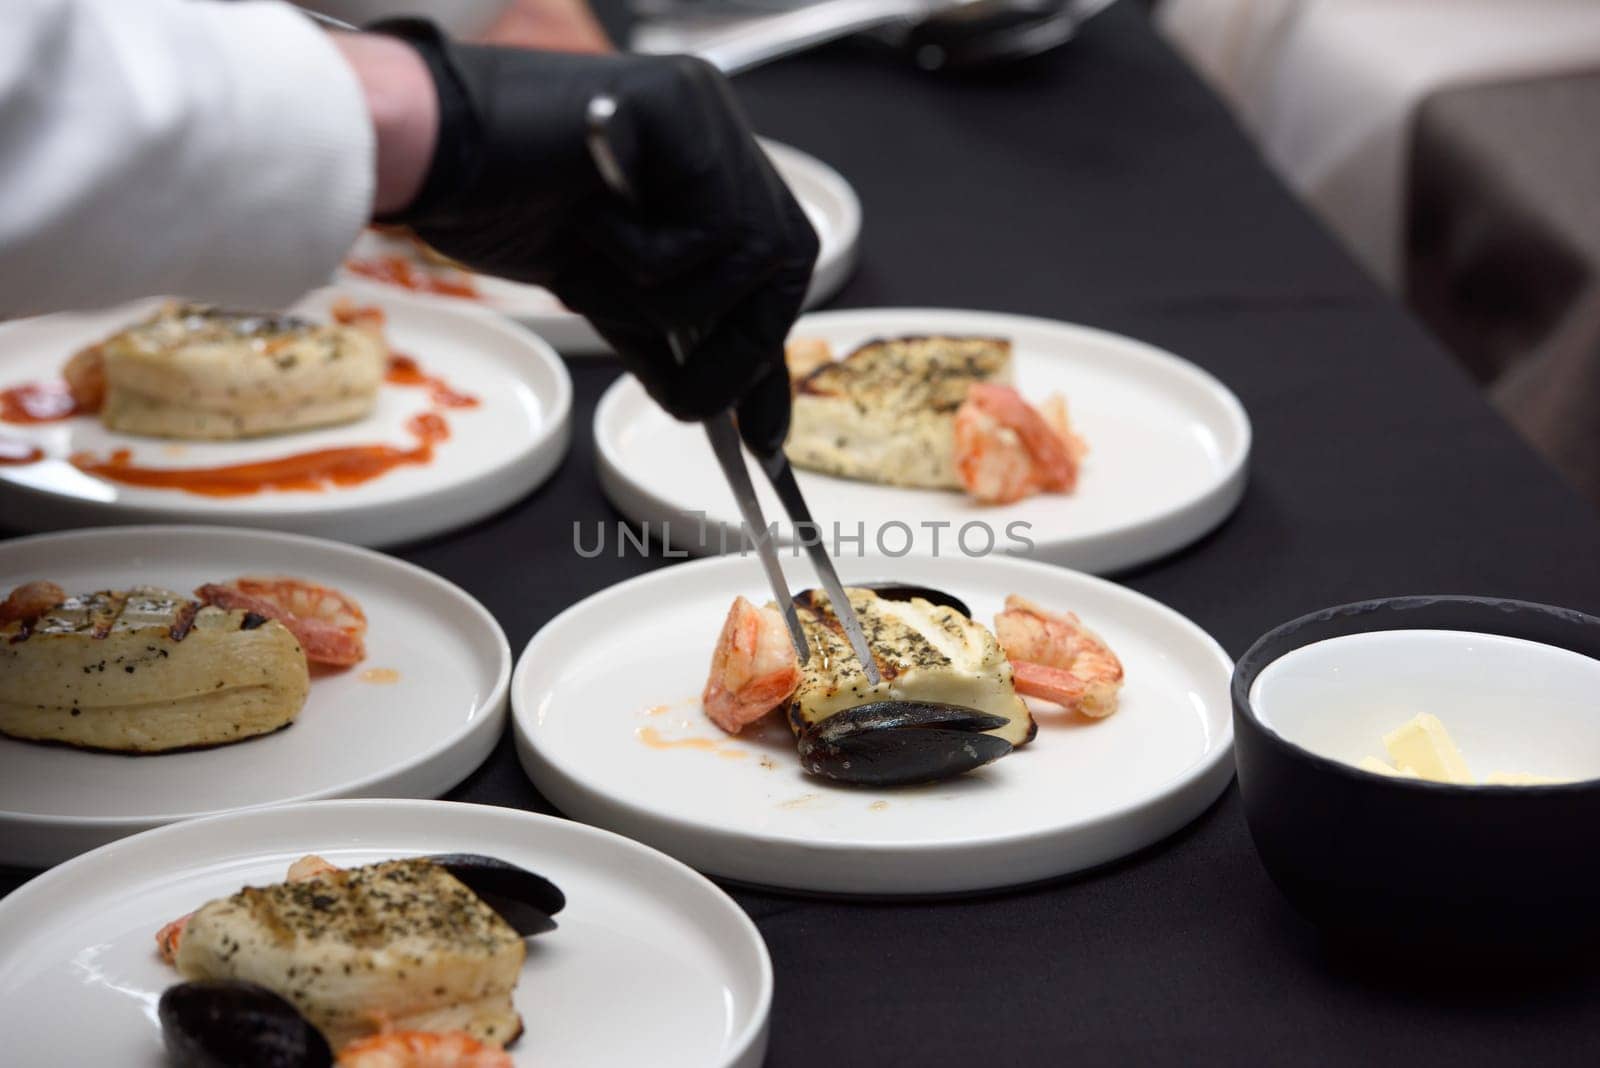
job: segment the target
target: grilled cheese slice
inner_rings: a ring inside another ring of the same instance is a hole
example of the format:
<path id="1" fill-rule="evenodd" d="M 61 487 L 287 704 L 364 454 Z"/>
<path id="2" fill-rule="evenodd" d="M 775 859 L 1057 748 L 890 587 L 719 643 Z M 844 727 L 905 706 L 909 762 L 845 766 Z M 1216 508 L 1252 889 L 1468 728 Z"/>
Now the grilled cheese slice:
<path id="1" fill-rule="evenodd" d="M 804 358 L 804 367 L 815 367 L 796 381 L 791 428 L 785 451 L 796 466 L 841 477 L 911 487 L 961 490 L 954 459 L 954 418 L 972 382 L 1008 382 L 1010 377 L 1011 349 L 1009 341 L 996 338 L 928 336 L 876 340 L 863 345 L 842 360 L 818 363 L 813 352 L 796 344 L 796 359 Z"/>
<path id="2" fill-rule="evenodd" d="M 247 612 L 206 606 L 170 591 L 140 586 L 126 591 L 106 591 L 70 598 L 36 618 L 0 625 L 0 733 L 23 739 L 122 752 L 153 753 L 234 742 L 279 729 L 295 720 L 310 690 L 307 663 L 298 642 L 282 624 Z"/>
<path id="3" fill-rule="evenodd" d="M 106 427 L 130 433 L 181 439 L 229 440 L 352 421 L 370 412 L 386 370 L 388 350 L 376 332 L 349 326 L 316 324 L 289 316 L 226 311 L 203 305 L 169 304 L 155 315 L 96 346 L 103 362 L 106 391 L 100 414 Z"/>
<path id="4" fill-rule="evenodd" d="M 1006 725 L 989 732 L 1019 747 L 1033 738 L 1037 728 L 1026 706 L 1014 690 L 1010 663 L 991 631 L 948 606 L 936 605 L 918 597 L 905 601 L 884 599 L 868 589 L 849 588 L 845 591 L 861 623 L 882 679 L 876 687 L 869 684 L 824 593 L 809 590 L 797 599 L 797 610 L 813 654 L 803 669 L 802 681 L 789 703 L 788 718 L 795 733 L 844 710 L 879 700 L 919 700 L 959 705 L 1006 719 Z"/>
<path id="5" fill-rule="evenodd" d="M 185 979 L 239 979 L 259 983 L 289 1000 L 338 1049 L 355 1039 L 384 1030 L 464 1030 L 482 1042 L 502 1047 L 520 1034 L 522 1025 L 511 999 L 526 954 L 523 940 L 498 914 L 441 866 L 420 858 L 325 872 L 307 880 L 245 890 L 201 907 L 185 924 L 174 963 Z"/>

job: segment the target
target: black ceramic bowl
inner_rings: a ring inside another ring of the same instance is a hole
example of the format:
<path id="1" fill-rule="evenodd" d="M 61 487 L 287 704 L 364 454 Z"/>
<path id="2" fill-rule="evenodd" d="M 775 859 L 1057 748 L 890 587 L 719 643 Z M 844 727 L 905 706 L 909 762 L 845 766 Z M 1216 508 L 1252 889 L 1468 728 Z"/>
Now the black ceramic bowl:
<path id="1" fill-rule="evenodd" d="M 1266 633 L 1238 661 L 1232 682 L 1238 779 L 1247 821 L 1262 862 L 1281 890 L 1304 915 L 1340 938 L 1394 946 L 1416 943 L 1452 946 L 1468 954 L 1482 949 L 1557 948 L 1592 941 L 1600 930 L 1600 780 L 1600 687 L 1586 697 L 1600 658 L 1600 620 L 1582 613 L 1516 601 L 1458 597 L 1405 597 L 1344 605 L 1302 617 Z M 1458 719 L 1468 728 L 1458 739 L 1476 774 L 1541 755 L 1573 782 L 1529 787 L 1449 785 L 1373 774 L 1350 764 L 1363 755 L 1350 733 L 1372 738 L 1366 753 L 1385 755 L 1378 723 L 1391 730 L 1415 711 L 1432 711 L 1455 735 Z M 1296 685 L 1256 686 L 1265 671 L 1282 660 L 1271 680 L 1291 679 Z M 1295 664 L 1320 661 L 1322 672 L 1294 680 Z M 1551 684 L 1562 686 L 1560 700 L 1540 696 Z M 1347 700 L 1368 686 L 1372 701 Z M 1358 655 L 1327 657 L 1347 648 Z"/>

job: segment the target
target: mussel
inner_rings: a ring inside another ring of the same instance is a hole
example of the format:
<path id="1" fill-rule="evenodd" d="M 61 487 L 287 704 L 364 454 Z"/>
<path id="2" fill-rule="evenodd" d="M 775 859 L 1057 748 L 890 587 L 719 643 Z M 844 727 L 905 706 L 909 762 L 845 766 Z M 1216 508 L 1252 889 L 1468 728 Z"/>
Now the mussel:
<path id="1" fill-rule="evenodd" d="M 852 784 L 890 786 L 928 782 L 960 775 L 1006 755 L 1014 748 L 1009 741 L 985 732 L 1006 726 L 1006 719 L 957 705 L 920 701 L 877 701 L 841 711 L 806 727 L 797 737 L 802 768 L 813 774 Z"/>
<path id="2" fill-rule="evenodd" d="M 439 854 L 425 858 L 447 870 L 452 876 L 465 885 L 497 913 L 520 935 L 525 937 L 553 930 L 557 925 L 553 917 L 565 907 L 564 893 L 550 880 L 505 861 L 479 854 Z"/>
<path id="3" fill-rule="evenodd" d="M 159 1000 L 158 1015 L 168 1056 L 174 1068 L 330 1068 L 334 1057 L 326 1039 L 290 1002 L 264 986 L 239 979 L 184 982 L 167 989 Z"/>

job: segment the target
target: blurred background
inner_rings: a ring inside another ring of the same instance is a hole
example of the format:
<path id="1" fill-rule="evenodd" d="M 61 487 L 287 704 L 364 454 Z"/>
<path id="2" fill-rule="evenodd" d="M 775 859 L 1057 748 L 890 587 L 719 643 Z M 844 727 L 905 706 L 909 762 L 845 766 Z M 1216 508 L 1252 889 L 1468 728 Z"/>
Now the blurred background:
<path id="1" fill-rule="evenodd" d="M 1220 96 L 1271 167 L 1376 280 L 1442 340 L 1507 419 L 1600 508 L 1600 137 L 1600 3 L 1595 0 L 1114 0 L 1143 8 L 1161 33 Z M 584 0 L 324 0 L 312 5 L 356 23 L 402 11 L 431 15 L 460 35 L 533 46 L 597 50 L 615 43 L 642 51 L 696 51 L 734 72 L 807 47 L 854 49 L 862 62 L 908 62 L 940 77 L 1016 77 L 1037 52 L 1071 47 L 1075 28 L 1113 0 L 596 0 L 592 14 Z"/>

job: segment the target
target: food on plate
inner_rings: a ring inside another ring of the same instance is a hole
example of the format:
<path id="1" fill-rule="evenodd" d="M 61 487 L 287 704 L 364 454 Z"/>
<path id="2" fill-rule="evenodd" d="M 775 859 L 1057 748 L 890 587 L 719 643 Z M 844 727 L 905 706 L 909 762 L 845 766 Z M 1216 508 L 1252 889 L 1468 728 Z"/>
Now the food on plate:
<path id="1" fill-rule="evenodd" d="M 993 761 L 1033 739 L 1038 728 L 1021 696 L 1040 697 L 1093 720 L 1116 712 L 1124 673 L 1117 655 L 1073 613 L 1049 611 L 1017 595 L 1009 596 L 992 632 L 973 620 L 966 604 L 942 590 L 880 582 L 846 589 L 882 678 L 875 687 L 866 679 L 825 594 L 810 589 L 794 597 L 795 609 L 810 646 L 809 662 L 801 664 L 790 640 L 784 617 L 775 604 L 756 605 L 740 595 L 734 600 L 716 644 L 701 704 L 709 720 L 732 735 L 783 708 L 806 772 L 845 782 L 874 785 L 897 785 L 951 778 Z"/>
<path id="2" fill-rule="evenodd" d="M 763 718 L 793 695 L 803 676 L 784 619 L 773 605 L 757 606 L 739 595 L 732 604 L 714 650 L 711 670 L 701 700 L 707 716 L 727 733 L 737 733 L 744 727 Z"/>
<path id="3" fill-rule="evenodd" d="M 323 1059 L 280 1063 L 325 1063 L 336 1052 L 338 1065 L 510 1064 L 498 1051 L 521 1035 L 523 1024 L 511 1000 L 525 956 L 524 936 L 551 930 L 566 901 L 558 887 L 532 872 L 490 857 L 458 854 L 402 859 L 342 869 L 314 856 L 296 862 L 287 881 L 214 900 L 157 933 L 158 948 L 187 981 L 164 993 L 159 1013 L 169 1051 L 183 1064 L 255 1064 L 233 1049 L 252 1020 L 262 1049 L 291 1046 Z M 447 1054 L 472 1059 L 434 1062 L 424 1055 Z"/>
<path id="4" fill-rule="evenodd" d="M 15 589 L 0 608 L 0 733 L 14 738 L 133 753 L 155 753 L 235 742 L 284 728 L 296 719 L 310 685 L 306 658 L 293 634 L 283 624 L 249 611 L 208 606 L 171 591 L 145 586 L 70 596 L 52 583 L 34 582 Z"/>
<path id="5" fill-rule="evenodd" d="M 824 345 L 803 339 L 792 342 L 786 351 L 804 373 L 796 379 L 791 429 L 785 452 L 797 466 L 842 477 L 909 487 L 961 489 L 954 453 L 954 419 L 971 383 L 1010 380 L 1010 343 L 998 338 L 899 337 L 866 343 L 842 359 L 833 360 Z"/>
<path id="6" fill-rule="evenodd" d="M 809 589 L 795 598 L 795 608 L 811 649 L 810 660 L 802 666 L 791 644 L 783 615 L 774 604 L 758 606 L 741 596 L 734 599 L 715 648 L 701 703 L 709 719 L 728 733 L 736 733 L 782 707 L 797 741 L 802 764 L 807 772 L 846 782 L 887 786 L 955 777 L 998 758 L 1033 739 L 1037 727 L 1021 695 L 1037 696 L 1094 719 L 1115 712 L 1123 671 L 1114 653 L 1071 613 L 1054 614 L 1019 597 L 1010 597 L 993 633 L 973 620 L 965 603 L 937 589 L 883 583 L 846 589 L 866 636 L 882 680 L 876 687 L 867 680 L 824 593 Z"/>
<path id="7" fill-rule="evenodd" d="M 1499 771 L 1491 773 L 1480 780 L 1474 778 L 1461 752 L 1438 716 L 1423 712 L 1382 737 L 1392 764 L 1373 756 L 1364 757 L 1355 765 L 1363 770 L 1381 775 L 1463 785 L 1491 785 L 1522 786 L 1555 784 L 1565 780 L 1521 772 Z"/>
<path id="8" fill-rule="evenodd" d="M 1124 671 L 1119 659 L 1106 643 L 1071 612 L 1053 613 L 1016 594 L 1008 596 L 1003 611 L 996 616 L 995 633 L 1010 660 L 1015 688 L 1019 693 L 1048 700 L 1090 718 L 1101 719 L 1116 712 Z"/>
<path id="9" fill-rule="evenodd" d="M 474 276 L 468 268 L 439 252 L 403 228 L 382 228 L 372 230 L 368 239 L 374 247 L 373 252 L 346 256 L 344 268 L 354 274 L 380 282 L 418 292 L 476 300 L 480 295 Z"/>
<path id="10" fill-rule="evenodd" d="M 1079 465 L 1088 448 L 1071 427 L 1064 398 L 1056 394 L 1036 408 L 1010 386 L 1011 346 L 1005 338 L 918 336 L 874 340 L 836 361 L 827 343 L 813 338 L 794 338 L 785 349 L 795 393 L 787 455 L 795 465 L 836 476 L 908 487 L 963 490 L 984 503 L 1008 503 L 1036 493 L 1071 493 L 1076 486 Z"/>
<path id="11" fill-rule="evenodd" d="M 71 357 L 63 371 L 79 410 L 98 410 L 106 427 L 129 433 L 179 439 L 230 440 L 353 421 L 370 412 L 386 370 L 387 350 L 381 335 L 368 320 L 320 325 L 293 316 L 224 310 L 206 305 L 170 302 L 146 319 Z"/>
<path id="12" fill-rule="evenodd" d="M 954 457 L 961 484 L 976 500 L 988 503 L 1009 503 L 1040 493 L 1071 493 L 1076 487 L 1080 461 L 1088 447 L 1070 428 L 1065 401 L 1059 394 L 1048 399 L 1042 409 L 1034 409 L 1011 387 L 986 383 L 973 383 L 954 420 Z"/>
<path id="13" fill-rule="evenodd" d="M 198 587 L 193 599 L 172 591 L 145 586 L 70 596 L 57 584 L 38 580 L 16 587 L 0 605 L 0 733 L 16 738 L 131 753 L 157 753 L 237 742 L 286 727 L 298 716 L 310 689 L 309 663 L 341 668 L 364 660 L 366 619 L 359 604 L 340 591 L 300 579 L 247 577 Z"/>
<path id="14" fill-rule="evenodd" d="M 333 588 L 289 577 L 253 577 L 245 576 L 228 582 L 202 585 L 194 592 L 203 602 L 223 608 L 244 610 L 281 622 L 299 641 L 308 660 L 315 663 L 339 667 L 355 665 L 365 658 L 366 616 L 355 600 Z"/>

